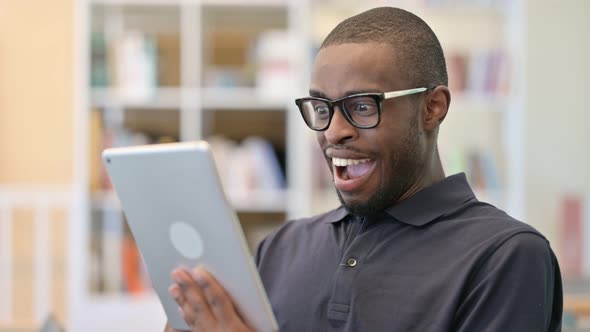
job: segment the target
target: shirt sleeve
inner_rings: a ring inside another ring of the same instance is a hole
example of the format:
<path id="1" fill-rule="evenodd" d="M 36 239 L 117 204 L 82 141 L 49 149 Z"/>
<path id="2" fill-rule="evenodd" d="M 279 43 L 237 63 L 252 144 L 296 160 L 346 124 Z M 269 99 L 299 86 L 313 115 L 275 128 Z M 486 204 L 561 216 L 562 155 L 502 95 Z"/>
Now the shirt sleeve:
<path id="1" fill-rule="evenodd" d="M 254 256 L 254 260 L 257 267 L 261 266 L 260 265 L 260 261 L 262 257 L 264 254 L 264 247 L 266 240 L 266 238 L 259 243 L 256 249 L 255 255 Z"/>
<path id="2" fill-rule="evenodd" d="M 535 233 L 519 233 L 504 241 L 482 264 L 469 281 L 463 295 L 455 317 L 455 327 L 452 331 L 463 332 L 478 331 L 482 332 L 503 331 L 536 332 L 543 331 L 561 331 L 562 299 L 562 291 L 561 278 L 557 261 L 546 240 Z"/>

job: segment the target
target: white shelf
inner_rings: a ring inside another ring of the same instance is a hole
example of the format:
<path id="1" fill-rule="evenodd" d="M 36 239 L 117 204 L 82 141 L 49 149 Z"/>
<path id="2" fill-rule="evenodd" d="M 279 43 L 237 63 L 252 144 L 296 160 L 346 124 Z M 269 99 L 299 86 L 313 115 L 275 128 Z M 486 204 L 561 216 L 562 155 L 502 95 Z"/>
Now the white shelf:
<path id="1" fill-rule="evenodd" d="M 276 213 L 286 212 L 287 206 L 287 194 L 286 190 L 259 190 L 255 191 L 249 191 L 240 193 L 236 192 L 228 192 L 227 196 L 235 210 L 239 212 L 259 212 Z M 91 196 L 91 204 L 94 209 L 110 209 L 117 210 L 121 209 L 120 202 L 115 192 L 111 190 L 93 192 Z"/>
<path id="2" fill-rule="evenodd" d="M 268 110 L 270 111 L 283 110 L 287 107 L 288 97 L 284 96 L 265 97 L 264 92 L 256 88 L 242 87 L 237 87 L 233 88 L 201 88 L 202 107 L 206 109 L 227 109 L 238 110 L 242 109 L 247 110 Z"/>
<path id="3" fill-rule="evenodd" d="M 289 4 L 289 0 L 251 0 L 247 1 L 241 0 L 192 0 L 192 1 L 201 3 L 208 6 L 212 5 L 217 6 L 237 6 L 235 7 L 244 6 L 252 7 L 257 6 L 262 6 L 266 7 L 273 6 L 286 6 Z"/>
<path id="4" fill-rule="evenodd" d="M 92 297 L 90 297 L 88 301 L 92 304 L 98 307 L 104 306 L 107 307 L 113 305 L 117 305 L 117 303 L 125 303 L 133 306 L 138 303 L 160 303 L 156 293 L 151 289 L 149 289 L 144 292 L 136 294 L 120 293 L 122 294 L 96 293 L 92 293 Z"/>
<path id="5" fill-rule="evenodd" d="M 469 93 L 455 93 L 451 95 L 450 112 L 502 112 L 506 109 L 510 102 L 509 97 L 502 97 L 494 95 L 477 94 Z"/>
<path id="6" fill-rule="evenodd" d="M 139 99 L 130 99 L 123 97 L 121 93 L 115 88 L 91 88 L 91 103 L 93 107 L 99 108 L 114 107 L 148 109 L 168 109 L 177 110 L 182 107 L 182 99 L 183 91 L 187 97 L 192 94 L 198 100 L 199 93 L 201 97 L 201 106 L 205 109 L 258 110 L 281 111 L 287 108 L 290 100 L 288 96 L 280 96 L 266 97 L 263 92 L 254 87 L 216 88 L 207 88 L 195 89 L 182 91 L 182 89 L 173 87 L 164 87 L 155 89 L 153 94 L 147 97 Z"/>
<path id="7" fill-rule="evenodd" d="M 91 88 L 91 103 L 92 107 L 103 108 L 111 107 L 134 108 L 157 109 L 179 109 L 181 106 L 181 92 L 180 88 L 168 87 L 154 89 L 154 93 L 147 97 L 139 99 L 130 99 L 126 98 L 115 88 Z"/>
<path id="8" fill-rule="evenodd" d="M 182 5 L 204 5 L 227 6 L 246 6 L 250 7 L 255 6 L 287 6 L 290 0 L 250 0 L 246 2 L 242 0 L 86 0 L 91 4 L 118 5 L 140 5 L 144 6 L 159 5 L 175 6 Z"/>
<path id="9" fill-rule="evenodd" d="M 286 212 L 287 206 L 286 202 L 287 196 L 287 191 L 283 190 L 260 190 L 256 191 L 251 191 L 239 193 L 235 192 L 228 192 L 227 195 L 231 203 L 238 212 Z"/>
<path id="10" fill-rule="evenodd" d="M 83 317 L 75 317 L 75 319 L 84 322 L 84 331 L 91 332 L 115 331 L 113 327 L 118 331 L 162 331 L 166 322 L 165 314 L 157 296 L 152 290 L 142 295 L 100 295 L 94 294 L 88 299 L 84 307 L 88 309 L 83 312 Z"/>
<path id="11" fill-rule="evenodd" d="M 186 0 L 86 0 L 90 4 L 116 5 L 140 5 L 144 6 L 157 5 L 166 5 L 173 6 L 188 2 L 190 2 Z M 192 2 L 197 2 L 193 0 Z"/>
<path id="12" fill-rule="evenodd" d="M 91 197 L 91 204 L 92 208 L 97 209 L 121 209 L 121 205 L 119 200 L 115 192 L 111 190 L 105 190 L 99 191 L 92 192 Z"/>

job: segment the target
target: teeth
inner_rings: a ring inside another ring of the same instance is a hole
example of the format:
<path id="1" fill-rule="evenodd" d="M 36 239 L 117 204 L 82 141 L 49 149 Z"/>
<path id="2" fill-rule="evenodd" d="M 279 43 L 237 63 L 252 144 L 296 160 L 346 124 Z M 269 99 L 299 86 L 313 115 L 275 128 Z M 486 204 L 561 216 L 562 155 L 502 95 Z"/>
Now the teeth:
<path id="1" fill-rule="evenodd" d="M 355 164 L 354 165 L 370 161 L 372 159 L 346 159 L 336 158 L 332 158 L 332 162 L 334 166 L 344 167 L 347 166 Z"/>

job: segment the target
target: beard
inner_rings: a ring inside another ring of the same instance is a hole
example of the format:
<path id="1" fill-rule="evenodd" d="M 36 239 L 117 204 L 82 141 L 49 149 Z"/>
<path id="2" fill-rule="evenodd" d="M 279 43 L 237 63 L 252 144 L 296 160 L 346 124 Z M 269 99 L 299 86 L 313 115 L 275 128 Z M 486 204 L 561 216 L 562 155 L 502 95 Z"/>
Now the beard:
<path id="1" fill-rule="evenodd" d="M 344 206 L 349 213 L 359 216 L 371 216 L 382 212 L 396 203 L 410 188 L 416 181 L 419 173 L 423 168 L 425 162 L 423 159 L 423 148 L 419 140 L 421 135 L 418 128 L 418 111 L 415 117 L 411 120 L 410 127 L 411 129 L 407 136 L 397 145 L 398 151 L 392 155 L 389 161 L 391 168 L 386 170 L 382 170 L 382 172 L 389 172 L 391 176 L 387 177 L 382 173 L 382 179 L 389 179 L 382 182 L 378 188 L 367 201 L 361 202 L 347 203 L 337 188 L 336 190 L 340 203 Z"/>

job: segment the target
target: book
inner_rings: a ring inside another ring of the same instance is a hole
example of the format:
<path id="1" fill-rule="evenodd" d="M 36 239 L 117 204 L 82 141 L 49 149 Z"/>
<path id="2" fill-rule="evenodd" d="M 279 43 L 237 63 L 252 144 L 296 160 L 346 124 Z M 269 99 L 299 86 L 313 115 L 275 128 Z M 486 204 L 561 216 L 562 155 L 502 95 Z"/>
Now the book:
<path id="1" fill-rule="evenodd" d="M 286 31 L 280 30 L 270 30 L 262 33 L 258 36 L 255 48 L 257 68 L 256 75 L 256 85 L 258 93 L 262 98 L 281 101 L 293 91 L 293 63 L 292 56 L 297 53 L 294 47 L 296 44 L 292 37 Z"/>
<path id="2" fill-rule="evenodd" d="M 102 211 L 102 257 L 101 265 L 102 269 L 101 273 L 104 287 L 104 292 L 111 293 L 119 293 L 122 289 L 122 268 L 121 264 L 123 229 L 123 216 L 121 210 L 107 208 Z"/>
<path id="3" fill-rule="evenodd" d="M 466 152 L 464 157 L 465 163 L 455 160 L 455 167 L 462 164 L 467 175 L 469 182 L 474 189 L 490 192 L 496 192 L 503 188 L 500 178 L 499 169 L 496 155 L 491 149 L 473 149 Z M 453 159 L 460 159 L 460 156 L 455 155 Z"/>
<path id="4" fill-rule="evenodd" d="M 157 43 L 156 38 L 146 35 L 140 31 L 132 30 L 126 32 L 113 42 L 113 61 L 112 65 L 113 69 L 113 80 L 119 99 L 129 102 L 142 102 L 150 99 L 154 94 L 157 87 L 158 72 Z"/>
<path id="5" fill-rule="evenodd" d="M 101 209 L 94 209 L 92 214 L 90 262 L 90 288 L 92 292 L 97 293 L 119 294 L 123 293 L 134 295 L 142 294 L 152 287 L 139 251 L 126 223 L 124 216 L 121 210 L 114 208 L 106 207 Z"/>
<path id="6" fill-rule="evenodd" d="M 467 60 L 466 73 L 466 85 L 464 91 L 476 96 L 484 97 L 489 96 L 503 96 L 509 91 L 510 73 L 510 63 L 509 56 L 505 50 L 500 48 L 493 48 L 491 49 L 478 49 L 470 53 Z M 450 62 L 450 70 L 459 65 Z M 454 72 L 449 71 L 450 83 Z"/>
<path id="7" fill-rule="evenodd" d="M 251 194 L 258 192 L 271 192 L 275 190 L 283 190 L 286 186 L 285 175 L 282 170 L 276 151 L 272 144 L 267 139 L 257 136 L 249 136 L 238 142 L 229 139 L 222 136 L 213 136 L 206 139 L 211 146 L 218 171 L 223 185 L 233 199 L 246 200 L 257 199 Z"/>
<path id="8" fill-rule="evenodd" d="M 140 294 L 145 292 L 148 287 L 146 280 L 147 274 L 145 271 L 139 250 L 129 229 L 125 220 L 125 230 L 121 240 L 121 267 L 122 289 L 124 292 L 132 294 Z"/>
<path id="9" fill-rule="evenodd" d="M 576 195 L 568 194 L 562 198 L 561 205 L 561 252 L 560 263 L 562 272 L 565 277 L 582 277 L 582 268 L 584 245 L 584 233 L 583 206 L 581 198 Z"/>
<path id="10" fill-rule="evenodd" d="M 110 84 L 110 80 L 108 66 L 107 42 L 105 34 L 99 31 L 93 31 L 91 34 L 91 54 L 90 83 L 92 87 L 105 87 Z"/>
<path id="11" fill-rule="evenodd" d="M 104 126 L 101 112 L 94 108 L 90 113 L 89 136 L 89 172 L 89 185 L 91 191 L 96 191 L 101 189 L 103 184 L 104 170 L 102 165 L 101 154 L 103 146 L 103 142 L 102 142 L 104 130 Z"/>
<path id="12" fill-rule="evenodd" d="M 452 93 L 454 92 L 463 93 L 467 90 L 468 60 L 469 60 L 467 55 L 461 52 L 456 51 L 451 53 L 447 57 L 447 67 L 448 73 L 449 87 Z"/>
<path id="13" fill-rule="evenodd" d="M 180 43 L 180 35 L 176 34 L 160 34 L 155 36 L 157 52 L 156 58 L 157 60 L 157 86 L 179 86 L 181 81 L 180 58 L 181 47 Z"/>
<path id="14" fill-rule="evenodd" d="M 253 170 L 257 189 L 266 190 L 275 190 L 285 188 L 285 178 L 272 145 L 269 141 L 260 137 L 253 136 L 244 139 L 241 145 L 246 152 L 253 166 Z"/>

